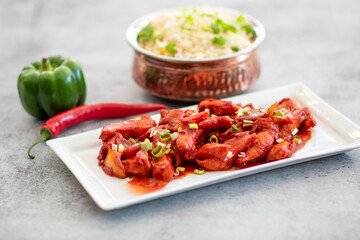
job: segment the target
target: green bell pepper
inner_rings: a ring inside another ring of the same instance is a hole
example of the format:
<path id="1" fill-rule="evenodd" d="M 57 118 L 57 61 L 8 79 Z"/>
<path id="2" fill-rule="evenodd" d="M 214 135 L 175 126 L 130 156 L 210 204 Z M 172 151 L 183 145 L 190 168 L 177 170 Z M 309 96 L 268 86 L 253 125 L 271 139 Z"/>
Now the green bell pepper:
<path id="1" fill-rule="evenodd" d="M 26 111 L 31 115 L 40 119 L 47 119 L 59 113 L 72 108 L 76 106 L 84 104 L 86 96 L 86 85 L 83 73 L 79 63 L 74 58 L 66 58 L 59 55 L 47 58 L 43 58 L 41 62 L 34 62 L 23 69 L 18 78 L 18 91 L 21 102 Z"/>

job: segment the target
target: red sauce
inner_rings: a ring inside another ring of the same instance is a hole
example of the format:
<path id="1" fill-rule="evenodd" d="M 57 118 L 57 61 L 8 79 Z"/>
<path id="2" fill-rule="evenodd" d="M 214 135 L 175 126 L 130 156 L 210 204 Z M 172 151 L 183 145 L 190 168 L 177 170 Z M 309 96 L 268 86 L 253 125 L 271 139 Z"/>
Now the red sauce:
<path id="1" fill-rule="evenodd" d="M 160 189 L 166 186 L 168 182 L 157 180 L 151 177 L 135 176 L 133 179 L 128 182 L 130 185 L 132 190 L 139 193 L 147 193 L 155 191 Z"/>
<path id="2" fill-rule="evenodd" d="M 297 150 L 295 151 L 298 151 L 303 148 L 310 139 L 311 139 L 312 135 L 312 131 L 299 131 L 296 135 L 295 137 L 301 139 L 301 143 L 299 144 L 297 144 Z"/>
<path id="3" fill-rule="evenodd" d="M 185 164 L 182 166 L 180 166 L 185 168 L 186 169 L 182 172 L 179 171 L 179 174 L 176 176 L 174 176 L 173 180 L 181 179 L 187 176 L 188 175 L 193 173 L 195 169 L 202 169 L 199 166 L 191 164 Z"/>

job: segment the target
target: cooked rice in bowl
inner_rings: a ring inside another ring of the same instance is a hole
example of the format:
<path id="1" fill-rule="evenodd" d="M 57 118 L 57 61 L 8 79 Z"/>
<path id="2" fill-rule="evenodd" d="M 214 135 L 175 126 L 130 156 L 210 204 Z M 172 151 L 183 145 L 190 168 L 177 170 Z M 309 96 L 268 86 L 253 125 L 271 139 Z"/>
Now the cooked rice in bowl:
<path id="1" fill-rule="evenodd" d="M 139 33 L 137 37 L 139 45 L 144 49 L 153 53 L 163 56 L 185 59 L 204 59 L 217 57 L 236 53 L 249 47 L 256 38 L 256 33 L 251 25 L 243 15 L 236 16 L 223 12 L 212 9 L 197 9 L 179 9 L 162 14 L 148 23 Z"/>

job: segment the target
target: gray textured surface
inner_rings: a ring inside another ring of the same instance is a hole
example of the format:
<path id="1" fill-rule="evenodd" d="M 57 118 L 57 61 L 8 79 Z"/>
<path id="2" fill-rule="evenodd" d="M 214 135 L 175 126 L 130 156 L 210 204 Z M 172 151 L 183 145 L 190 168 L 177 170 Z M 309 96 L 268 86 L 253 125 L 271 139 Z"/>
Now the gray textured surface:
<path id="1" fill-rule="evenodd" d="M 1 86 L 0 90 L 1 116 L 0 207 L 0 235 L 2 239 L 111 239 L 269 239 L 360 239 L 360 151 L 356 150 L 343 154 L 239 179 L 112 212 L 104 212 L 97 207 L 76 179 L 52 150 L 44 144 L 35 149 L 36 160 L 29 160 L 26 155 L 27 147 L 39 137 L 39 129 L 43 122 L 35 120 L 23 110 L 18 99 L 16 87 L 17 76 L 24 65 L 43 56 L 59 53 L 75 57 L 81 62 L 87 78 L 88 90 L 88 103 L 111 101 L 144 103 L 149 102 L 164 103 L 172 107 L 179 107 L 183 105 L 154 98 L 143 91 L 132 81 L 130 71 L 132 52 L 124 40 L 125 29 L 132 20 L 146 13 L 162 8 L 184 5 L 192 5 L 194 1 L 184 0 L 180 2 L 172 1 L 22 1 L 0 0 L 0 60 Z M 359 14 L 360 2 L 355 0 L 331 1 L 302 1 L 296 4 L 292 1 L 281 0 L 241 1 L 198 1 L 199 5 L 219 5 L 242 10 L 255 16 L 263 22 L 267 30 L 267 37 L 259 52 L 263 68 L 260 80 L 248 92 L 264 89 L 301 80 L 329 103 L 356 123 L 360 125 L 360 19 Z M 100 127 L 109 121 L 104 120 L 82 124 L 63 132 L 60 137 Z"/>

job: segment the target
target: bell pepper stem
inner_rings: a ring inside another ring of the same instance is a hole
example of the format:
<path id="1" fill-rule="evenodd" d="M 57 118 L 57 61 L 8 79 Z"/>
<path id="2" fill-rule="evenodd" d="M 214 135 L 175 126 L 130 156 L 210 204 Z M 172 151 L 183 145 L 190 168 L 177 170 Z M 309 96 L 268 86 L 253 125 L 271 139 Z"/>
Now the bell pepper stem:
<path id="1" fill-rule="evenodd" d="M 52 134 L 49 129 L 45 128 L 44 128 L 42 129 L 41 130 L 41 136 L 39 140 L 32 145 L 31 146 L 28 151 L 28 156 L 32 159 L 36 158 L 35 157 L 35 156 L 31 154 L 31 150 L 38 144 L 44 141 L 51 139 L 52 135 Z"/>
<path id="2" fill-rule="evenodd" d="M 48 71 L 52 69 L 50 63 L 49 59 L 47 58 L 43 58 L 42 61 L 42 70 L 44 71 Z"/>

